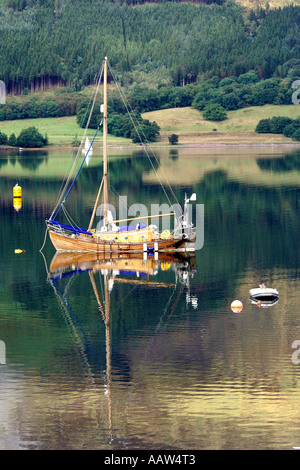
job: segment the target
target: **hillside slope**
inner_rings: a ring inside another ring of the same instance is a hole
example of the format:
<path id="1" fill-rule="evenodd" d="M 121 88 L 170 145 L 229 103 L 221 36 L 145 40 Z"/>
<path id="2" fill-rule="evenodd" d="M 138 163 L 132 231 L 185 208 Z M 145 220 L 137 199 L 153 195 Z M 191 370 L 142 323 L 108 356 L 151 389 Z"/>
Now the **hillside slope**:
<path id="1" fill-rule="evenodd" d="M 235 144 L 242 144 L 249 143 L 253 144 L 272 143 L 283 143 L 300 145 L 287 138 L 282 135 L 270 134 L 257 134 L 255 130 L 257 123 L 262 119 L 270 118 L 274 116 L 287 116 L 294 119 L 300 116 L 300 110 L 298 106 L 292 106 L 288 105 L 284 106 L 264 105 L 266 106 L 251 107 L 228 112 L 228 119 L 220 122 L 212 122 L 204 120 L 200 112 L 192 108 L 177 108 L 165 110 L 155 111 L 143 114 L 144 118 L 156 122 L 160 126 L 161 142 L 168 143 L 168 138 L 173 132 L 179 136 L 179 144 L 212 144 L 216 143 Z"/>

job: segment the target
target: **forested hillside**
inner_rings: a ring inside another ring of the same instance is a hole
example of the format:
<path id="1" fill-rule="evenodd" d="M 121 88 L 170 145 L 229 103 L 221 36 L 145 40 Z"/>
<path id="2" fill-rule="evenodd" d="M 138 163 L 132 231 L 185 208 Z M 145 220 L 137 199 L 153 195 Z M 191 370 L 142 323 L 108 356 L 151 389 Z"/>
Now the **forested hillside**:
<path id="1" fill-rule="evenodd" d="M 106 54 L 111 65 L 121 78 L 123 84 L 140 83 L 149 88 L 159 89 L 162 85 L 180 86 L 210 78 L 237 77 L 252 70 L 260 81 L 275 76 L 283 78 L 290 68 L 286 64 L 296 64 L 295 59 L 300 59 L 300 7 L 294 6 L 271 10 L 259 9 L 245 11 L 232 0 L 200 0 L 190 3 L 167 1 L 144 2 L 144 0 L 131 0 L 116 2 L 105 0 L 6 0 L 0 3 L 0 80 L 4 81 L 8 93 L 16 94 L 46 89 L 54 85 L 67 85 L 74 90 L 79 90 L 84 86 L 93 83 L 102 63 L 103 58 Z"/>

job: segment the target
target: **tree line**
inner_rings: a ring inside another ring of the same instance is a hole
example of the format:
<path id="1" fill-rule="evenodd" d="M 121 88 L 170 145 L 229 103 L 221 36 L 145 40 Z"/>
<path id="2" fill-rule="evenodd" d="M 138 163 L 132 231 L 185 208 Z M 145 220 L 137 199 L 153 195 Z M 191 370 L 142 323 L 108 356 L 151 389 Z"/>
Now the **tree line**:
<path id="1" fill-rule="evenodd" d="M 39 148 L 43 147 L 48 144 L 48 140 L 47 136 L 43 136 L 36 127 L 32 126 L 22 130 L 17 138 L 14 132 L 9 137 L 4 133 L 0 131 L 0 145 L 25 148 Z"/>
<path id="2" fill-rule="evenodd" d="M 0 106 L 0 121 L 11 120 L 40 118 L 66 116 L 71 116 L 76 114 L 79 105 L 84 99 L 80 93 L 75 93 L 65 87 L 52 94 L 54 95 L 42 97 L 34 94 L 23 97 L 20 102 L 13 97 L 8 96 L 5 104 Z"/>
<path id="3" fill-rule="evenodd" d="M 204 116 L 210 118 L 209 110 L 218 109 L 226 118 L 226 111 L 235 110 L 250 106 L 261 106 L 265 104 L 279 105 L 284 104 L 292 104 L 293 82 L 300 77 L 300 59 L 292 59 L 281 66 L 281 78 L 276 76 L 265 80 L 259 80 L 257 73 L 250 71 L 237 77 L 232 76 L 223 78 L 215 77 L 200 80 L 195 83 L 182 87 L 162 86 L 156 89 L 149 89 L 138 84 L 129 89 L 123 89 L 131 108 L 137 113 L 141 114 L 146 112 L 169 108 L 193 106 L 197 110 L 204 112 Z M 8 97 L 5 105 L 0 106 L 0 121 L 44 117 L 53 117 L 77 115 L 78 124 L 84 127 L 87 122 L 82 120 L 90 100 L 80 92 L 74 92 L 71 88 L 63 87 L 50 95 L 41 96 L 33 94 L 29 94 L 20 101 L 12 97 Z M 109 115 L 114 114 L 123 115 L 126 111 L 122 102 L 116 91 L 112 91 L 112 95 L 108 103 Z M 97 127 L 100 121 L 100 104 L 103 99 L 99 96 L 95 108 L 96 110 L 92 117 L 91 126 Z"/>

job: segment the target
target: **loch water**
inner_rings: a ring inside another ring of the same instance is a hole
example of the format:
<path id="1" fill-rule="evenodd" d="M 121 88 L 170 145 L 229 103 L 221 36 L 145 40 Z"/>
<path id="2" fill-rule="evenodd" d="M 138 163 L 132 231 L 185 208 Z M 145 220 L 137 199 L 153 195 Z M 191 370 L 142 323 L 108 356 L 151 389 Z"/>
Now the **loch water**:
<path id="1" fill-rule="evenodd" d="M 152 163 L 138 150 L 110 150 L 110 201 L 117 206 L 120 196 L 127 196 L 128 207 L 140 202 L 149 208 L 152 203 L 164 204 L 165 196 L 158 181 L 168 181 L 178 201 L 183 202 L 185 194 L 197 193 L 196 203 L 204 207 L 204 243 L 191 259 L 156 260 L 152 254 L 139 260 L 99 260 L 91 266 L 88 261 L 68 260 L 68 269 L 53 268 L 55 252 L 46 233 L 45 221 L 51 214 L 69 167 L 70 152 L 65 150 L 9 152 L 4 150 L 0 155 L 1 252 L 0 291 L 0 449 L 69 450 L 75 449 L 238 450 L 243 449 L 290 450 L 300 445 L 300 148 L 292 145 L 267 147 L 171 148 L 157 149 Z M 102 174 L 102 156 L 95 151 L 89 164 L 84 166 L 66 203 L 68 212 L 79 225 L 87 226 Z M 250 303 L 249 290 L 261 283 L 279 290 L 279 302 L 267 307 Z M 13 187 L 17 182 L 22 188 L 22 197 L 18 207 L 13 199 Z M 231 302 L 236 299 L 244 303 L 241 313 L 231 311 Z"/>

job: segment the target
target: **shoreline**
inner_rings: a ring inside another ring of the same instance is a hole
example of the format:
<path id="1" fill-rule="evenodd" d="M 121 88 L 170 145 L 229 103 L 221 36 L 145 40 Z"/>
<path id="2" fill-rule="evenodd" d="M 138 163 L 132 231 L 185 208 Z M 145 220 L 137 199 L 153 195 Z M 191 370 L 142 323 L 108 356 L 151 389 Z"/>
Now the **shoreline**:
<path id="1" fill-rule="evenodd" d="M 231 147 L 293 147 L 300 148 L 300 142 L 209 142 L 205 143 L 201 142 L 196 143 L 194 142 L 192 143 L 184 143 L 173 145 L 169 144 L 165 144 L 160 145 L 157 143 L 153 143 L 153 145 L 145 145 L 146 148 L 167 148 L 171 149 L 190 148 L 208 148 Z M 64 149 L 75 150 L 80 148 L 66 145 L 56 146 L 49 145 L 44 147 L 34 148 L 25 148 L 19 149 L 18 147 L 4 146 L 0 146 L 0 151 L 6 151 L 15 150 L 20 152 L 25 151 L 47 151 Z M 143 146 L 139 144 L 135 145 L 108 145 L 108 148 L 115 149 L 141 149 Z M 102 146 L 95 146 L 94 149 L 102 149 Z"/>

